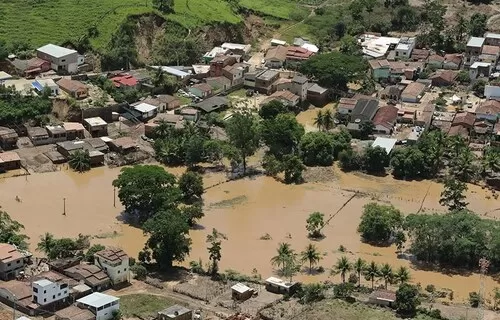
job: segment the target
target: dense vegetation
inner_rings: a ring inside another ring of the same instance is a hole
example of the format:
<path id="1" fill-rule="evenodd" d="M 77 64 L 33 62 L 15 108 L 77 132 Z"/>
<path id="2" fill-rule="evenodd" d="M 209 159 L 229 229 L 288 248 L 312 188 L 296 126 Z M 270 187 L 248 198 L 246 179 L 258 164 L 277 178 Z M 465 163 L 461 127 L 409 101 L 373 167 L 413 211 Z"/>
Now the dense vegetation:
<path id="1" fill-rule="evenodd" d="M 0 99 L 0 125 L 11 124 L 22 124 L 29 120 L 35 125 L 39 124 L 44 121 L 45 115 L 51 112 L 52 104 L 48 98 L 49 94 L 45 93 L 41 96 L 36 96 L 22 95 L 12 88 L 7 88 L 0 86 L 0 95 L 3 99 Z"/>
<path id="2" fill-rule="evenodd" d="M 25 235 L 20 232 L 24 229 L 24 226 L 18 222 L 12 219 L 7 212 L 3 211 L 0 206 L 0 243 L 9 243 L 17 246 L 22 249 L 27 249 L 28 245 L 27 241 L 29 238 Z"/>

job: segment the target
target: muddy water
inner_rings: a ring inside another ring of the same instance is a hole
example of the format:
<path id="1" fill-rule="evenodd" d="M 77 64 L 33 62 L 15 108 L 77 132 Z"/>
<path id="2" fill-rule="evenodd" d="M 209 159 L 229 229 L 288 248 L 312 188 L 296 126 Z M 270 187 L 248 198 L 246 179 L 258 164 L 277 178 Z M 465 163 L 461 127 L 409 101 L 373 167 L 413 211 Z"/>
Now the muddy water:
<path id="1" fill-rule="evenodd" d="M 335 212 L 357 191 L 364 193 L 352 199 L 330 222 L 324 229 L 325 239 L 315 242 L 324 255 L 320 265 L 328 270 L 343 253 L 337 251 L 341 244 L 349 250 L 346 254 L 352 261 L 359 256 L 369 261 L 373 260 L 379 263 L 389 262 L 395 268 L 402 265 L 411 267 L 408 261 L 397 259 L 394 248 L 378 248 L 361 243 L 356 230 L 364 205 L 373 200 L 392 203 L 406 213 L 419 211 L 432 212 L 441 210 L 438 200 L 442 187 L 430 181 L 410 182 L 396 181 L 388 177 L 378 178 L 357 174 L 343 174 L 337 169 L 336 181 L 296 186 L 287 186 L 266 177 L 247 179 L 219 185 L 208 190 L 205 195 L 205 217 L 199 222 L 203 228 L 191 232 L 193 247 L 188 261 L 201 259 L 207 263 L 205 236 L 214 228 L 226 234 L 229 240 L 223 243 L 221 269 L 233 269 L 250 274 L 255 267 L 264 278 L 274 273 L 269 261 L 280 242 L 289 242 L 296 251 L 301 251 L 310 242 L 306 236 L 305 221 L 310 212 L 321 211 L 328 217 Z M 118 220 L 123 209 L 119 201 L 113 207 L 113 189 L 111 182 L 119 173 L 119 169 L 97 168 L 88 173 L 82 174 L 64 171 L 4 179 L 0 179 L 0 205 L 17 220 L 24 224 L 34 251 L 40 235 L 47 231 L 59 236 L 73 237 L 80 233 L 95 236 L 94 242 L 121 247 L 134 257 L 143 247 L 145 238 L 140 230 L 123 224 Z M 423 285 L 432 284 L 438 287 L 453 289 L 456 301 L 466 299 L 469 292 L 479 290 L 479 277 L 475 275 L 468 276 L 448 275 L 430 271 L 412 270 L 412 281 Z M 468 196 L 471 209 L 481 214 L 487 213 L 490 218 L 500 218 L 499 201 L 486 198 L 487 192 L 471 185 Z M 331 279 L 338 280 L 338 276 L 330 276 L 328 271 L 317 275 L 300 274 L 295 277 L 305 282 Z M 214 185 L 225 179 L 222 174 L 210 174 L 205 176 L 205 186 Z M 490 292 L 498 283 L 489 278 L 486 282 L 486 292 Z M 180 169 L 167 169 L 178 176 L 184 170 Z M 272 240 L 259 240 L 266 233 L 271 236 Z M 66 198 L 66 215 L 63 215 L 63 198 Z M 16 195 L 22 199 L 20 204 L 15 199 Z"/>

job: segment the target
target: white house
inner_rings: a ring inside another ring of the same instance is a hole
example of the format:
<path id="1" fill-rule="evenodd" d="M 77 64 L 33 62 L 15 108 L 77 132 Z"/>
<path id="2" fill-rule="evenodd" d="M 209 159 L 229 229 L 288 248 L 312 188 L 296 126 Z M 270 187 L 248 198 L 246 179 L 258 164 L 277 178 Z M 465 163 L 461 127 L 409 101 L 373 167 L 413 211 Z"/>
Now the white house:
<path id="1" fill-rule="evenodd" d="M 119 283 L 128 282 L 129 280 L 129 258 L 127 254 L 122 250 L 118 248 L 110 248 L 97 252 L 94 256 L 94 264 L 102 268 L 107 274 L 110 278 L 113 284 L 115 285 Z"/>
<path id="2" fill-rule="evenodd" d="M 76 73 L 78 71 L 79 59 L 79 55 L 77 51 L 63 47 L 51 44 L 49 44 L 44 46 L 37 49 L 37 57 L 44 60 L 49 61 L 52 69 L 58 72 Z"/>
<path id="3" fill-rule="evenodd" d="M 471 80 L 475 79 L 479 76 L 485 77 L 489 76 L 490 73 L 492 68 L 491 64 L 487 62 L 480 62 L 476 61 L 470 66 L 469 71 L 469 76 Z"/>
<path id="4" fill-rule="evenodd" d="M 119 298 L 109 295 L 97 292 L 95 292 L 82 298 L 77 300 L 77 307 L 88 309 L 96 316 L 96 320 L 107 320 L 113 318 L 113 312 L 119 310 L 120 306 L 119 302 Z"/>
<path id="5" fill-rule="evenodd" d="M 487 99 L 500 99 L 500 85 L 486 85 L 484 90 L 484 94 L 486 98 Z"/>
<path id="6" fill-rule="evenodd" d="M 147 103 L 142 102 L 138 104 L 133 107 L 136 111 L 140 113 L 143 120 L 148 119 L 155 117 L 158 111 L 157 107 Z"/>
<path id="7" fill-rule="evenodd" d="M 403 37 L 398 44 L 395 49 L 395 54 L 396 58 L 401 58 L 406 59 L 410 57 L 413 50 L 415 46 L 415 38 Z"/>
<path id="8" fill-rule="evenodd" d="M 34 303 L 41 305 L 45 305 L 61 300 L 63 300 L 69 297 L 69 289 L 67 283 L 57 283 L 50 281 L 46 279 L 42 279 L 32 283 L 32 298 Z"/>
<path id="9" fill-rule="evenodd" d="M 32 85 L 38 92 L 42 93 L 43 92 L 45 88 L 49 88 L 52 96 L 56 96 L 59 95 L 59 86 L 51 79 L 38 79 L 33 82 L 32 81 Z"/>

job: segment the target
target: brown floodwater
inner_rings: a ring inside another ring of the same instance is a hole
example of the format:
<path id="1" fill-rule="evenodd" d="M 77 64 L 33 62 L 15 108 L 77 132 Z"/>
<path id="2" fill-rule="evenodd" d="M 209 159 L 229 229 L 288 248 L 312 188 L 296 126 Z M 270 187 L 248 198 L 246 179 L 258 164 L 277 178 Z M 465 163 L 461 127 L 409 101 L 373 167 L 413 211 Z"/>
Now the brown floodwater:
<path id="1" fill-rule="evenodd" d="M 371 201 L 390 202 L 406 213 L 416 212 L 420 209 L 425 212 L 438 212 L 442 209 L 438 202 L 442 186 L 436 183 L 427 181 L 405 182 L 386 177 L 381 178 L 357 174 L 345 174 L 336 169 L 336 181 L 298 185 L 284 185 L 268 177 L 250 178 L 217 185 L 226 179 L 223 174 L 206 174 L 204 178 L 205 186 L 216 185 L 205 192 L 205 216 L 200 222 L 201 227 L 190 232 L 193 242 L 192 251 L 185 265 L 191 260 L 202 259 L 204 263 L 208 262 L 206 236 L 214 228 L 227 235 L 228 240 L 223 243 L 221 270 L 231 269 L 250 274 L 254 268 L 265 278 L 275 273 L 269 261 L 280 242 L 289 242 L 298 253 L 311 241 L 307 237 L 305 222 L 310 212 L 319 211 L 330 217 L 356 192 L 360 192 L 330 222 L 324 229 L 325 238 L 314 242 L 325 256 L 319 264 L 328 270 L 323 274 L 309 275 L 304 271 L 294 278 L 305 282 L 320 281 L 330 279 L 339 280 L 339 276 L 330 276 L 328 271 L 338 258 L 345 254 L 352 260 L 358 257 L 379 263 L 389 262 L 394 268 L 401 266 L 412 267 L 408 261 L 397 258 L 394 247 L 380 248 L 361 243 L 356 231 L 364 205 Z M 133 257 L 143 248 L 145 238 L 140 230 L 121 223 L 119 218 L 123 208 L 117 199 L 115 208 L 113 204 L 113 188 L 110 183 L 119 175 L 120 168 L 111 169 L 102 167 L 81 175 L 67 170 L 12 178 L 0 179 L 0 205 L 15 219 L 24 224 L 26 233 L 30 236 L 31 249 L 35 251 L 39 236 L 48 231 L 59 237 L 74 237 L 80 233 L 95 236 L 92 242 L 120 246 Z M 479 290 L 479 276 L 475 274 L 469 276 L 455 275 L 412 269 L 412 283 L 433 284 L 439 288 L 447 288 L 454 291 L 455 300 L 466 300 L 469 292 Z M 488 197 L 491 193 L 476 186 L 469 186 L 468 198 L 470 209 L 494 219 L 500 218 L 500 202 Z M 487 276 L 485 283 L 489 294 L 499 283 Z M 179 175 L 183 172 L 183 168 L 168 168 L 170 172 Z M 340 244 L 347 248 L 346 254 L 338 251 Z M 271 240 L 259 240 L 266 234 L 270 234 Z M 67 215 L 63 215 L 65 198 Z M 17 195 L 22 202 L 15 201 Z"/>

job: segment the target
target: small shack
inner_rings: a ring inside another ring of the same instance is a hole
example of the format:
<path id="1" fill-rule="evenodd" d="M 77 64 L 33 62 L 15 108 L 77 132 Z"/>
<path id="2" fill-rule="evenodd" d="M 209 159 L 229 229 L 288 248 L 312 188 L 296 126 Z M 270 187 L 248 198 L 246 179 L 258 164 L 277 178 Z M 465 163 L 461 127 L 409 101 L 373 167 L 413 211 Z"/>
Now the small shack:
<path id="1" fill-rule="evenodd" d="M 67 140 L 73 140 L 77 138 L 82 139 L 85 137 L 85 130 L 84 126 L 80 123 L 76 122 L 65 122 L 64 121 L 63 126 L 66 131 L 66 136 Z"/>
<path id="2" fill-rule="evenodd" d="M 376 304 L 381 306 L 385 306 L 392 307 L 394 303 L 396 300 L 396 296 L 395 292 L 387 290 L 379 289 L 380 290 L 376 290 L 370 294 L 369 299 L 369 303 Z"/>
<path id="3" fill-rule="evenodd" d="M 36 146 L 43 145 L 51 143 L 51 140 L 48 133 L 46 129 L 41 127 L 31 127 L 27 129 L 28 136 L 30 139 L 33 145 Z"/>
<path id="4" fill-rule="evenodd" d="M 56 145 L 57 151 L 62 155 L 67 158 L 69 158 L 71 154 L 78 150 L 84 150 L 85 145 L 85 141 L 66 141 L 62 142 L 58 142 Z"/>
<path id="5" fill-rule="evenodd" d="M 92 150 L 96 150 L 101 152 L 103 153 L 107 153 L 109 150 L 109 148 L 105 141 L 102 140 L 104 139 L 98 138 L 90 138 L 84 140 L 90 147 Z"/>
<path id="6" fill-rule="evenodd" d="M 107 134 L 107 124 L 102 118 L 98 117 L 91 117 L 93 118 L 88 118 L 84 119 L 84 126 L 90 133 L 92 137 L 97 137 L 106 136 Z"/>
<path id="7" fill-rule="evenodd" d="M 178 320 L 191 320 L 192 318 L 192 310 L 180 305 L 173 305 L 173 306 L 158 312 L 158 320 L 169 320 L 173 319 Z"/>
<path id="8" fill-rule="evenodd" d="M 55 143 L 67 140 L 66 135 L 66 131 L 63 126 L 59 125 L 48 125 L 45 127 L 49 136 L 52 141 L 52 143 Z"/>
<path id="9" fill-rule="evenodd" d="M 265 281 L 266 285 L 266 289 L 267 291 L 279 294 L 293 294 L 297 287 L 297 283 L 295 282 L 287 282 L 281 279 L 273 277 L 270 277 Z"/>
<path id="10" fill-rule="evenodd" d="M 120 137 L 109 142 L 110 149 L 115 152 L 123 154 L 126 154 L 137 150 L 138 146 L 138 145 L 132 138 L 128 137 Z"/>
<path id="11" fill-rule="evenodd" d="M 90 158 L 90 162 L 92 166 L 102 165 L 104 162 L 105 154 L 97 150 L 92 150 L 90 151 L 89 152 Z"/>
<path id="12" fill-rule="evenodd" d="M 252 297 L 254 290 L 251 288 L 241 283 L 237 283 L 231 287 L 232 293 L 232 298 L 235 300 L 243 301 L 248 299 Z"/>
<path id="13" fill-rule="evenodd" d="M 0 147 L 4 149 L 11 149 L 15 147 L 17 143 L 18 139 L 18 135 L 14 129 L 4 127 L 0 127 Z"/>
<path id="14" fill-rule="evenodd" d="M 146 103 L 143 102 L 133 106 L 134 110 L 140 113 L 140 118 L 144 121 L 152 118 L 155 117 L 158 111 L 157 107 L 153 105 Z"/>
<path id="15" fill-rule="evenodd" d="M 4 152 L 0 153 L 0 172 L 10 170 L 19 169 L 21 166 L 21 160 L 19 156 L 16 152 L 10 151 L 6 152 Z"/>

